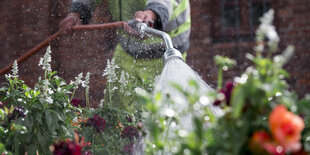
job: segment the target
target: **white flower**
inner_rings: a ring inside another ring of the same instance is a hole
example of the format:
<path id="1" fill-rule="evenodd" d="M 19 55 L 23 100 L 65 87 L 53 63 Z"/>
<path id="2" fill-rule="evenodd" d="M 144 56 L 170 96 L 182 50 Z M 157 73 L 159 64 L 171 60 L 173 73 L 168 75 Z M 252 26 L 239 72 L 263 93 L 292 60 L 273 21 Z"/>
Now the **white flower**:
<path id="1" fill-rule="evenodd" d="M 104 105 L 104 99 L 101 99 L 100 102 L 100 104 L 98 105 L 101 109 Z"/>
<path id="2" fill-rule="evenodd" d="M 75 83 L 78 84 L 78 85 L 83 83 L 82 77 L 83 79 L 83 73 L 81 73 L 76 77 L 75 78 Z"/>
<path id="3" fill-rule="evenodd" d="M 45 101 L 46 99 L 46 103 L 47 102 L 50 104 L 54 103 L 53 102 L 53 98 L 52 100 L 51 96 L 47 96 L 49 97 L 46 97 Z"/>
<path id="4" fill-rule="evenodd" d="M 121 75 L 119 80 L 120 86 L 120 92 L 125 92 L 125 90 L 126 86 L 129 84 L 128 77 L 129 79 L 129 74 L 127 73 L 125 74 L 123 70 L 121 73 Z"/>
<path id="5" fill-rule="evenodd" d="M 44 56 L 44 58 L 40 58 L 40 60 L 38 66 L 42 66 L 42 69 L 48 72 L 49 72 L 53 71 L 51 69 L 50 61 L 51 63 L 51 48 L 49 45 Z"/>
<path id="6" fill-rule="evenodd" d="M 108 59 L 106 67 L 104 71 L 103 76 L 107 76 L 107 82 L 111 82 L 110 83 L 117 81 L 117 77 L 115 71 L 118 67 L 119 69 L 119 66 L 115 64 L 115 60 L 114 57 L 111 61 L 111 63 L 109 59 Z"/>
<path id="7" fill-rule="evenodd" d="M 18 73 L 19 69 L 18 71 L 18 65 L 16 59 L 13 64 L 12 70 L 13 74 L 12 77 L 14 78 L 18 78 Z"/>
<path id="8" fill-rule="evenodd" d="M 260 19 L 261 23 L 259 27 L 256 32 L 256 41 L 260 43 L 264 41 L 265 37 L 268 39 L 268 46 L 273 50 L 277 49 L 277 46 L 280 40 L 280 39 L 275 29 L 275 25 L 274 27 L 272 24 L 274 17 L 274 10 L 272 9 L 265 13 L 264 16 L 261 18 Z M 263 47 L 264 46 L 260 45 L 256 47 L 255 46 L 255 50 L 259 52 L 261 52 L 263 51 Z"/>
<path id="9" fill-rule="evenodd" d="M 83 73 L 80 73 L 76 78 L 75 76 L 75 81 L 71 81 L 70 84 L 72 84 L 76 87 L 73 88 L 76 89 L 78 88 L 78 85 L 82 84 L 80 85 L 85 86 L 85 82 L 82 80 L 83 76 Z"/>
<path id="10" fill-rule="evenodd" d="M 13 76 L 10 74 L 5 74 L 5 78 L 8 80 Z"/>

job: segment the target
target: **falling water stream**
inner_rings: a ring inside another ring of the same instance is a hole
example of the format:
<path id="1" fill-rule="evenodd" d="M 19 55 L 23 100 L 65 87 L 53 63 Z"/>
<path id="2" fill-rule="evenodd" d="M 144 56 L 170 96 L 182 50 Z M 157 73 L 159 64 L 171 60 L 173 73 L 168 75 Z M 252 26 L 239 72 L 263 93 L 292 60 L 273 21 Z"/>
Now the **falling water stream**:
<path id="1" fill-rule="evenodd" d="M 162 101 L 165 102 L 165 96 L 168 96 L 176 103 L 172 104 L 162 104 L 162 109 L 172 109 L 177 113 L 181 113 L 189 107 L 189 103 L 186 101 L 186 97 L 178 90 L 170 84 L 173 83 L 177 84 L 181 87 L 188 92 L 192 92 L 198 91 L 189 84 L 190 79 L 196 81 L 199 87 L 198 92 L 199 96 L 206 96 L 211 91 L 216 91 L 211 87 L 189 66 L 185 62 L 179 58 L 170 58 L 165 63 L 165 65 L 160 76 L 157 77 L 154 84 L 154 94 L 158 92 L 162 93 Z M 182 129 L 188 131 L 193 131 L 193 125 L 192 119 L 193 115 L 198 115 L 202 113 L 202 111 L 195 111 L 195 114 L 189 113 L 183 114 L 180 117 L 180 121 L 181 123 L 175 126 L 174 129 Z M 142 147 L 144 140 L 140 139 L 135 147 L 134 151 L 134 155 L 140 155 L 144 154 Z M 211 104 L 207 105 L 212 113 L 216 116 L 222 115 L 222 111 L 218 108 L 214 107 Z M 173 137 L 173 129 L 170 129 L 169 135 L 166 136 Z M 170 154 L 169 152 L 165 152 L 165 154 Z"/>
<path id="2" fill-rule="evenodd" d="M 197 116 L 203 113 L 202 108 L 198 108 L 192 112 L 187 112 L 191 105 L 183 94 L 172 85 L 172 83 L 178 84 L 181 88 L 187 92 L 194 93 L 198 93 L 199 96 L 204 96 L 206 99 L 208 92 L 214 91 L 197 73 L 182 60 L 182 56 L 180 52 L 173 48 L 172 40 L 169 35 L 164 32 L 151 28 L 147 27 L 146 23 L 141 23 L 131 22 L 131 26 L 136 28 L 140 35 L 149 34 L 163 38 L 165 42 L 166 47 L 166 51 L 163 56 L 165 64 L 163 69 L 161 75 L 155 79 L 154 88 L 154 95 L 158 92 L 163 96 L 161 100 L 160 110 L 164 116 L 166 111 L 179 114 L 180 123 L 178 124 L 174 123 L 173 127 L 169 128 L 168 135 L 164 135 L 169 139 L 176 135 L 173 134 L 173 130 L 178 129 L 182 129 L 186 130 L 190 132 L 193 131 L 193 127 L 194 125 L 192 119 L 195 114 Z M 143 149 L 143 138 L 136 143 L 134 150 L 134 154 L 137 155 L 144 154 Z M 219 116 L 221 110 L 214 107 L 210 104 L 205 104 L 215 116 Z M 199 85 L 198 91 L 189 84 L 189 80 L 193 80 Z M 174 104 L 164 103 L 168 96 L 172 100 Z M 165 150 L 165 154 L 170 154 L 169 151 Z"/>

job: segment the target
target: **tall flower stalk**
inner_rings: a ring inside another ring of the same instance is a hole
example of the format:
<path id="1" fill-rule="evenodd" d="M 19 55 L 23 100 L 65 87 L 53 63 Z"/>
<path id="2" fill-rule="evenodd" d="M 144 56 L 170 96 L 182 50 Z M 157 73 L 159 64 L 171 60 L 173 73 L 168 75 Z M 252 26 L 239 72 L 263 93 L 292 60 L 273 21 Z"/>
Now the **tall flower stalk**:
<path id="1" fill-rule="evenodd" d="M 112 97 L 114 92 L 117 88 L 114 84 L 118 79 L 116 74 L 115 72 L 117 68 L 118 70 L 119 66 L 115 64 L 115 60 L 114 58 L 110 61 L 108 58 L 107 63 L 107 64 L 103 74 L 104 77 L 107 76 L 107 85 L 108 89 L 105 92 L 105 94 L 107 94 L 109 98 L 109 103 L 113 102 L 112 101 Z"/>
<path id="2" fill-rule="evenodd" d="M 46 80 L 47 78 L 47 74 L 51 72 L 52 71 L 50 63 L 51 61 L 51 46 L 48 46 L 48 47 L 45 54 L 43 58 L 41 58 L 39 63 L 38 66 L 42 66 L 42 69 L 45 71 L 44 76 Z"/>
<path id="3" fill-rule="evenodd" d="M 89 93 L 89 88 L 90 74 L 88 71 L 85 77 L 85 84 L 84 82 L 86 97 L 86 104 L 88 109 L 90 109 Z"/>
<path id="4" fill-rule="evenodd" d="M 83 73 L 80 73 L 79 75 L 75 77 L 75 81 L 71 81 L 70 84 L 73 85 L 73 89 L 74 89 L 72 94 L 71 97 L 70 101 L 72 101 L 73 98 L 75 93 L 78 88 L 78 85 L 82 84 L 82 86 L 83 86 L 85 82 L 82 80 L 83 76 Z"/>

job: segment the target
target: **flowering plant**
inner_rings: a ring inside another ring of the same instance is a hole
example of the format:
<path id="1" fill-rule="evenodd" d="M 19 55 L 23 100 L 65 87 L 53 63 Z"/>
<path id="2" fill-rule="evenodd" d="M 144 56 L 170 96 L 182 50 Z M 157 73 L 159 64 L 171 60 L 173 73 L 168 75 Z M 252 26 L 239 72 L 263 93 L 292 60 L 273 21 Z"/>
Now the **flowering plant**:
<path id="1" fill-rule="evenodd" d="M 261 18 L 262 23 L 256 33 L 256 38 L 257 44 L 255 48 L 256 56 L 249 54 L 246 56 L 255 64 L 245 70 L 247 71 L 240 76 L 242 77 L 236 77 L 232 83 L 227 83 L 225 87 L 219 90 L 214 104 L 223 107 L 225 111 L 224 116 L 219 118 L 217 122 L 212 129 L 212 137 L 206 150 L 211 154 L 215 153 L 226 154 L 291 154 L 305 152 L 310 152 L 309 145 L 310 126 L 309 125 L 309 106 L 310 101 L 309 95 L 300 101 L 296 94 L 288 89 L 288 86 L 284 79 L 288 77 L 288 73 L 283 69 L 283 65 L 287 62 L 293 52 L 293 47 L 289 46 L 282 54 L 276 55 L 272 58 L 273 53 L 277 50 L 279 39 L 274 27 L 272 26 L 273 10 L 271 10 Z M 267 39 L 267 46 L 264 45 Z"/>
<path id="2" fill-rule="evenodd" d="M 129 75 L 122 72 L 120 77 L 116 76 L 116 71 L 119 67 L 115 64 L 114 59 L 107 61 L 107 65 L 102 76 L 106 76 L 107 80 L 106 88 L 104 93 L 105 98 L 100 101 L 99 108 L 94 109 L 92 108 L 81 108 L 82 112 L 79 117 L 86 119 L 78 123 L 80 127 L 76 131 L 79 136 L 84 138 L 86 143 L 89 143 L 90 145 L 83 147 L 83 152 L 87 151 L 91 152 L 95 154 L 120 154 L 122 153 L 129 154 L 132 152 L 134 144 L 139 134 L 139 132 L 135 126 L 140 122 L 139 116 L 141 107 L 138 107 L 134 102 L 133 96 L 133 92 L 131 92 L 131 87 L 135 87 L 129 83 Z M 115 91 L 120 91 L 124 94 L 128 96 L 128 98 L 133 104 L 126 106 L 122 105 L 115 94 Z M 75 105 L 77 100 L 74 100 Z"/>
<path id="3" fill-rule="evenodd" d="M 303 99 L 298 98 L 295 92 L 291 91 L 285 80 L 289 75 L 283 68 L 284 64 L 289 60 L 293 53 L 294 47 L 290 46 L 281 54 L 275 55 L 278 49 L 279 38 L 272 23 L 273 19 L 273 10 L 269 10 L 261 19 L 262 23 L 256 32 L 256 38 L 257 44 L 254 49 L 256 55 L 246 54 L 247 58 L 254 63 L 240 76 L 228 81 L 224 87 L 222 85 L 223 81 L 222 76 L 223 70 L 226 70 L 234 65 L 234 61 L 224 57 L 216 56 L 215 61 L 219 68 L 218 84 L 217 91 L 203 96 L 199 96 L 191 91 L 184 90 L 177 85 L 173 85 L 186 97 L 186 103 L 190 105 L 184 112 L 172 111 L 164 105 L 171 104 L 181 105 L 184 101 L 180 100 L 175 100 L 171 103 L 174 94 L 171 94 L 169 99 L 162 102 L 160 99 L 164 97 L 159 93 L 154 97 L 144 92 L 140 92 L 143 102 L 147 103 L 147 107 L 150 112 L 147 115 L 145 124 L 149 133 L 149 138 L 147 142 L 146 154 L 153 154 L 157 152 L 175 154 L 221 154 L 225 155 L 254 154 L 305 154 L 310 153 L 310 96 L 306 95 Z M 193 130 L 185 130 L 179 127 L 184 122 L 180 122 L 180 116 L 188 114 L 193 113 L 192 122 Z M 204 109 L 209 104 L 222 108 L 222 113 L 213 115 L 208 108 Z M 199 86 L 193 81 L 189 81 L 190 85 L 199 90 Z M 171 111 L 163 116 L 162 111 Z"/>
<path id="4" fill-rule="evenodd" d="M 16 154 L 24 154 L 25 151 L 29 154 L 36 154 L 36 152 L 44 154 L 51 154 L 49 147 L 51 145 L 57 140 L 64 140 L 68 138 L 73 138 L 74 128 L 71 124 L 71 120 L 76 116 L 75 111 L 79 111 L 79 109 L 71 106 L 70 101 L 74 95 L 74 91 L 79 84 L 81 84 L 81 80 L 74 81 L 69 84 L 64 80 L 57 76 L 56 72 L 52 71 L 50 63 L 51 59 L 51 51 L 49 46 L 43 58 L 42 57 L 39 64 L 44 71 L 44 77 L 39 79 L 34 88 L 28 87 L 18 76 L 18 67 L 16 61 L 13 66 L 13 74 L 5 75 L 8 82 L 7 84 L 0 88 L 0 101 L 5 105 L 1 105 L 0 114 L 1 115 L 0 122 L 0 142 L 4 142 L 5 149 Z"/>

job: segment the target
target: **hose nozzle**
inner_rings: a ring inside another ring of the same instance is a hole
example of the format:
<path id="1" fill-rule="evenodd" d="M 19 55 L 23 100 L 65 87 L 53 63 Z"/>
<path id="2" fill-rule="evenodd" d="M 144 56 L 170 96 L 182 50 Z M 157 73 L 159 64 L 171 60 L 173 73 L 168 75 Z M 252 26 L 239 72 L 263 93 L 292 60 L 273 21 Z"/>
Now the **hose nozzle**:
<path id="1" fill-rule="evenodd" d="M 163 38 L 164 42 L 165 40 L 166 50 L 162 57 L 165 64 L 168 60 L 169 60 L 173 58 L 178 58 L 183 60 L 181 52 L 174 48 L 173 47 L 172 41 L 170 36 L 166 33 L 162 31 L 157 30 L 153 28 L 147 27 L 149 26 L 145 23 L 137 22 L 133 20 L 129 21 L 128 24 L 132 27 L 136 29 L 140 36 L 140 37 L 144 37 L 146 34 L 150 34 L 155 36 Z"/>

